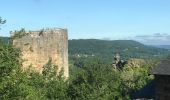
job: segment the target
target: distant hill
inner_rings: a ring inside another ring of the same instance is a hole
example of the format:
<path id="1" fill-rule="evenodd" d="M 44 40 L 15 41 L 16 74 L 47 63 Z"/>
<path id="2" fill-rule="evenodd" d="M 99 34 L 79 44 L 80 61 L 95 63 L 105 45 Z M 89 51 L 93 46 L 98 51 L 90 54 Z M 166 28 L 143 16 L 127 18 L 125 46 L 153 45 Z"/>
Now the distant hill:
<path id="1" fill-rule="evenodd" d="M 9 37 L 0 37 L 0 42 L 7 43 L 5 44 L 9 43 L 10 39 Z"/>
<path id="2" fill-rule="evenodd" d="M 89 39 L 80 39 L 76 40 L 69 40 L 69 55 L 72 57 L 99 57 L 106 60 L 112 60 L 115 53 L 119 53 L 121 57 L 125 59 L 130 58 L 160 58 L 165 56 L 169 54 L 170 53 L 168 50 L 145 45 L 135 41 L 131 40 L 115 40 L 109 41 L 105 40 Z"/>
<path id="3" fill-rule="evenodd" d="M 170 49 L 170 45 L 151 45 L 154 47 L 167 49 Z"/>

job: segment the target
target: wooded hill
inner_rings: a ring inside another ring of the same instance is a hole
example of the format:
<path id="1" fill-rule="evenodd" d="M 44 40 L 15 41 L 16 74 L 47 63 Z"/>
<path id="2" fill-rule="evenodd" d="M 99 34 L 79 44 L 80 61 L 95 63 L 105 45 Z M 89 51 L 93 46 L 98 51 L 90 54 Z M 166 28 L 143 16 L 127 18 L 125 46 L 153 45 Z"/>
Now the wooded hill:
<path id="1" fill-rule="evenodd" d="M 159 48 L 154 47 L 145 45 L 135 41 L 131 40 L 115 40 L 109 41 L 105 40 L 89 39 L 80 39 L 78 40 L 69 40 L 69 55 L 72 57 L 85 57 L 83 58 L 92 57 L 98 57 L 107 60 L 112 60 L 115 53 L 119 53 L 120 55 L 123 59 L 134 58 L 161 58 L 167 56 L 170 52 L 170 51 L 165 49 Z"/>

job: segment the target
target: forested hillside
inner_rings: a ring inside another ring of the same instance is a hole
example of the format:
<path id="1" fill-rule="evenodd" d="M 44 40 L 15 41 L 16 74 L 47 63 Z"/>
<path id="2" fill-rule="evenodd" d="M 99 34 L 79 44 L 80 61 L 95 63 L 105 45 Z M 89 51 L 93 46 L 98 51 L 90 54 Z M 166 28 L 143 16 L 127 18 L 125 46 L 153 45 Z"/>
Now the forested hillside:
<path id="1" fill-rule="evenodd" d="M 112 60 L 115 53 L 119 53 L 120 55 L 123 59 L 134 58 L 160 58 L 165 56 L 169 54 L 170 53 L 168 50 L 145 45 L 135 41 L 131 40 L 117 40 L 109 41 L 105 40 L 87 39 L 81 39 L 77 40 L 69 40 L 69 55 L 72 57 L 97 57 L 102 58 L 102 59 L 110 62 Z"/>

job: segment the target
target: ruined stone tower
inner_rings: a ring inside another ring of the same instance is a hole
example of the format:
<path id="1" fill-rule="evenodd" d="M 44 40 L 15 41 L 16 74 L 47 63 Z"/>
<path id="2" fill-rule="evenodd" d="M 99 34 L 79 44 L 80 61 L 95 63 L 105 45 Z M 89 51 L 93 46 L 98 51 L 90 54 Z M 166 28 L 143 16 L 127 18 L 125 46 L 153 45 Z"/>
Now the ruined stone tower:
<path id="1" fill-rule="evenodd" d="M 43 69 L 43 65 L 44 65 L 48 62 L 49 58 L 52 58 L 52 63 L 56 65 L 57 65 L 59 70 L 63 67 L 64 71 L 64 76 L 67 78 L 69 76 L 68 67 L 68 39 L 67 30 L 65 29 L 55 28 L 53 29 L 45 29 L 38 31 L 33 31 L 25 32 L 25 30 L 17 31 L 16 31 L 12 33 L 13 41 L 13 45 L 18 48 L 20 48 L 22 53 L 22 57 L 24 60 L 23 65 L 23 69 L 26 69 L 31 65 L 34 70 L 41 73 Z"/>

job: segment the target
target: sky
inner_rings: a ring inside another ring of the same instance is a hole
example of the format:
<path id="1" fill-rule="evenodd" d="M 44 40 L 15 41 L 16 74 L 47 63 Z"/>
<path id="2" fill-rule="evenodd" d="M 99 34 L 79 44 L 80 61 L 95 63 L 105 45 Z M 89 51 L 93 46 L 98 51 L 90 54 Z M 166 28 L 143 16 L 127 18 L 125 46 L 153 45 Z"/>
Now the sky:
<path id="1" fill-rule="evenodd" d="M 10 36 L 9 31 L 20 30 L 18 29 L 24 28 L 27 30 L 39 30 L 43 28 L 51 28 L 55 27 L 68 29 L 69 39 L 93 39 L 115 40 L 119 39 L 124 40 L 124 39 L 129 40 L 129 39 L 136 40 L 145 44 L 152 45 L 170 45 L 170 0 L 1 0 L 0 13 L 0 17 L 8 21 L 3 25 L 1 25 L 0 36 Z"/>

